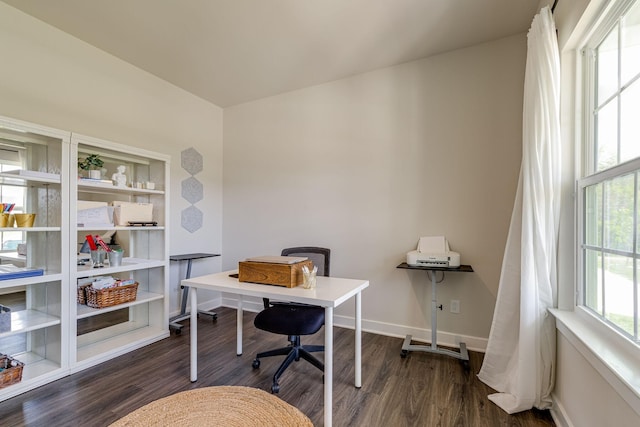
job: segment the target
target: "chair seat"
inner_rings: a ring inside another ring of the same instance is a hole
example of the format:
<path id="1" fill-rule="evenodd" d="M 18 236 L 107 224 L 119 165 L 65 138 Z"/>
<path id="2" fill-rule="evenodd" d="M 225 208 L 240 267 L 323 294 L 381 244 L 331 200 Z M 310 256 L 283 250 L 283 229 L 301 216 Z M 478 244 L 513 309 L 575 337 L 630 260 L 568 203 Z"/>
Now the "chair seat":
<path id="1" fill-rule="evenodd" d="M 254 325 L 258 328 L 272 333 L 286 335 L 310 335 L 314 334 L 320 330 L 324 323 L 324 308 L 315 306 L 291 305 L 278 304 L 263 310 L 254 318 Z"/>
<path id="2" fill-rule="evenodd" d="M 325 309 L 321 307 L 291 302 L 272 302 L 264 298 L 264 310 L 257 314 L 254 320 L 255 327 L 271 333 L 288 336 L 289 346 L 258 353 L 252 364 L 253 369 L 258 369 L 260 365 L 260 359 L 265 357 L 280 356 L 286 356 L 274 375 L 271 389 L 272 393 L 278 393 L 280 388 L 279 383 L 280 377 L 292 363 L 304 359 L 324 373 L 324 364 L 310 353 L 324 351 L 324 346 L 318 345 L 302 345 L 300 336 L 316 334 L 325 323 Z M 330 258 L 330 250 L 326 248 L 306 246 L 282 249 L 281 256 L 304 256 L 311 260 L 317 269 L 317 276 L 329 276 Z"/>

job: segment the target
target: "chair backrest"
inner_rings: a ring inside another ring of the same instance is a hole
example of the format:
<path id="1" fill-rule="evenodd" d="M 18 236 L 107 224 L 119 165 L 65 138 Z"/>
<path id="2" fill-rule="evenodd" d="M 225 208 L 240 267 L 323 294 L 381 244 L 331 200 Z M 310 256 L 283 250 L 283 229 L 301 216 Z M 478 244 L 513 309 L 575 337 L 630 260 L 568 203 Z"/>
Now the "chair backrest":
<path id="1" fill-rule="evenodd" d="M 330 276 L 330 249 L 326 248 L 305 246 L 307 247 L 295 247 L 282 249 L 281 256 L 304 256 L 309 258 L 318 269 L 317 275 L 322 276 Z"/>
<path id="2" fill-rule="evenodd" d="M 286 248 L 281 251 L 281 256 L 306 256 L 313 262 L 314 266 L 318 267 L 317 275 L 324 276 L 330 276 L 330 249 L 326 248 L 305 246 L 307 247 L 298 247 Z M 264 309 L 268 308 L 271 304 L 269 298 L 263 298 Z"/>

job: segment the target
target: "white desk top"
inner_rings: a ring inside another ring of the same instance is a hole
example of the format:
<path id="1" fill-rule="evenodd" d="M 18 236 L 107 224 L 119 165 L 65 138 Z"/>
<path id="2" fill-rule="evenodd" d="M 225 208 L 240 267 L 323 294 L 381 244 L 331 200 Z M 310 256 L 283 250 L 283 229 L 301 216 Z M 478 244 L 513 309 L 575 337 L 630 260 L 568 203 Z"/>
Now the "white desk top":
<path id="1" fill-rule="evenodd" d="M 349 279 L 319 276 L 317 278 L 317 284 L 315 289 L 306 289 L 301 286 L 294 288 L 245 282 L 239 282 L 237 278 L 228 277 L 232 274 L 237 273 L 237 269 L 183 280 L 180 285 L 202 289 L 255 297 L 284 300 L 328 307 L 336 307 L 369 286 L 369 281 L 358 279 Z"/>

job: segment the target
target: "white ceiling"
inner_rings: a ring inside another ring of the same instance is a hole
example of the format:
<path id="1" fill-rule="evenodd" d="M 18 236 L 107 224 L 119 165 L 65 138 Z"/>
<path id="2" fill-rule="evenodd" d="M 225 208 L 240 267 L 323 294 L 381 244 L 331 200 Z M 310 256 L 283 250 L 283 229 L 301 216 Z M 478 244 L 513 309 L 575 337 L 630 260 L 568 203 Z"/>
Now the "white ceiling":
<path id="1" fill-rule="evenodd" d="M 538 8 L 539 0 L 2 0 L 7 3 L 76 37 L 213 103 L 223 107 L 330 81 L 527 31 Z"/>

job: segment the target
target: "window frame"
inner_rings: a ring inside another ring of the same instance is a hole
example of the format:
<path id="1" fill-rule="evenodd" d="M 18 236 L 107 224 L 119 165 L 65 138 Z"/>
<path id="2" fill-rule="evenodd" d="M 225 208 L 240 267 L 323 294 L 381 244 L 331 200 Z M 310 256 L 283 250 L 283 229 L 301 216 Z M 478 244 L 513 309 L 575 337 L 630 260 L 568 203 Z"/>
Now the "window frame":
<path id="1" fill-rule="evenodd" d="M 585 220 L 586 216 L 585 201 L 586 189 L 592 185 L 603 184 L 613 179 L 631 174 L 636 174 L 636 180 L 640 182 L 640 157 L 617 166 L 577 180 L 577 222 L 578 228 L 577 251 L 578 267 L 576 276 L 578 280 L 576 305 L 591 314 L 596 318 L 618 332 L 633 344 L 640 348 L 640 327 L 638 323 L 640 319 L 640 309 L 638 303 L 634 304 L 634 337 L 631 336 L 619 326 L 608 320 L 605 316 L 585 304 L 585 290 L 586 286 L 585 279 L 585 247 L 593 247 L 585 243 Z M 636 269 L 640 263 L 640 256 L 635 249 L 629 257 L 635 262 L 634 277 L 638 277 Z M 634 290 L 634 298 L 637 302 L 640 284 L 635 283 Z M 638 218 L 639 202 L 636 196 L 636 201 L 634 208 L 634 217 Z M 603 254 L 615 254 L 615 250 L 604 250 L 604 242 L 600 242 Z M 636 195 L 638 191 L 637 187 L 640 183 L 636 181 Z M 634 229 L 638 230 L 638 225 L 634 222 Z"/>
<path id="2" fill-rule="evenodd" d="M 5 253 L 12 253 L 17 251 L 17 249 L 5 249 L 5 243 L 9 241 L 19 240 L 24 244 L 26 237 L 25 232 L 18 229 L 12 231 L 4 229 L 6 230 L 0 230 L 0 254 Z M 0 172 L 4 172 L 17 169 L 23 169 L 25 165 L 20 161 L 12 161 L 0 158 Z M 16 205 L 15 207 L 18 211 L 23 210 L 26 205 L 26 189 L 22 187 L 21 203 Z M 11 187 L 15 188 L 21 186 L 0 183 L 0 200 L 4 201 L 5 187 Z M 20 239 L 7 238 L 7 236 L 16 237 L 11 235 L 21 235 Z M 0 141 L 0 146 L 3 144 Z"/>
<path id="3" fill-rule="evenodd" d="M 597 131 L 594 111 L 597 105 L 597 72 L 596 49 L 605 38 L 613 31 L 618 31 L 618 46 L 621 39 L 619 23 L 622 18 L 638 0 L 621 0 L 612 2 L 608 11 L 602 14 L 593 27 L 591 34 L 584 38 L 585 42 L 577 51 L 579 52 L 581 75 L 577 75 L 580 82 L 577 86 L 578 105 L 582 105 L 582 114 L 577 115 L 578 125 L 581 130 L 581 135 L 578 139 L 576 158 L 580 159 L 575 188 L 576 200 L 575 210 L 576 232 L 576 294 L 575 307 L 602 324 L 601 330 L 625 340 L 635 348 L 640 350 L 640 284 L 637 283 L 640 269 L 640 256 L 634 241 L 634 248 L 630 257 L 634 263 L 634 337 L 631 336 L 619 326 L 608 320 L 605 316 L 586 305 L 585 249 L 586 243 L 586 215 L 585 196 L 586 188 L 595 184 L 603 184 L 615 178 L 636 173 L 636 186 L 640 185 L 640 157 L 635 158 L 600 171 L 597 170 L 596 135 Z M 636 188 L 634 210 L 634 231 L 636 238 L 640 239 L 638 223 L 640 204 L 637 187 Z M 618 88 L 619 91 L 633 83 L 639 84 L 637 75 L 629 84 Z M 621 124 L 620 117 L 618 117 L 617 129 L 619 135 Z M 619 104 L 620 92 L 616 91 L 615 95 Z M 620 158 L 619 146 L 620 140 L 618 135 L 618 150 L 617 157 Z M 605 242 L 600 242 L 602 250 Z M 618 65 L 620 64 L 620 55 L 618 55 Z M 618 78 L 621 70 L 618 66 Z M 604 255 L 607 251 L 599 252 Z"/>

